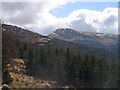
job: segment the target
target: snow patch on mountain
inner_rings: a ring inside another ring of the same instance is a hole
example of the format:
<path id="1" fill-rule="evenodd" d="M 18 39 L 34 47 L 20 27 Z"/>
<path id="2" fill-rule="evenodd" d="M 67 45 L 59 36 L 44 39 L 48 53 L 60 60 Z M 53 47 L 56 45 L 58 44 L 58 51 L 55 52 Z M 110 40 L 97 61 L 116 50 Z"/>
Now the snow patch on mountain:
<path id="1" fill-rule="evenodd" d="M 53 34 L 57 36 L 59 35 L 55 33 L 51 33 Z"/>

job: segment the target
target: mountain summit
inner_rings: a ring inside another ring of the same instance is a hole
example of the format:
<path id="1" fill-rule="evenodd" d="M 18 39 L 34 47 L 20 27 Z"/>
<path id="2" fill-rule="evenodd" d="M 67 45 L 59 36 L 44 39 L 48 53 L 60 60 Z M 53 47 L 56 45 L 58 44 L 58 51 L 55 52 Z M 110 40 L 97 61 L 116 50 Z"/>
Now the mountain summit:
<path id="1" fill-rule="evenodd" d="M 49 35 L 49 37 L 54 38 L 62 39 L 63 40 L 72 42 L 76 43 L 83 44 L 98 48 L 104 48 L 110 46 L 116 45 L 118 42 L 118 40 L 117 37 L 118 39 L 117 35 L 111 34 L 98 33 L 90 32 L 82 32 L 76 31 L 72 29 L 68 28 L 60 28 L 56 30 L 56 31 Z"/>
<path id="2" fill-rule="evenodd" d="M 117 55 L 117 41 L 118 43 L 117 35 L 109 34 L 98 33 L 88 32 L 79 32 L 69 28 L 60 28 L 56 30 L 56 31 L 51 34 L 47 36 L 44 36 L 34 32 L 32 32 L 23 28 L 22 28 L 15 26 L 4 24 L 2 24 L 2 31 L 11 35 L 15 38 L 19 39 L 19 40 L 31 43 L 36 47 L 41 46 L 48 46 L 52 48 L 56 47 L 65 49 L 65 48 L 69 47 L 71 50 L 75 52 L 80 51 L 84 53 L 92 53 L 98 56 L 103 56 L 101 55 L 106 54 L 108 58 L 109 57 L 112 56 L 116 57 Z"/>

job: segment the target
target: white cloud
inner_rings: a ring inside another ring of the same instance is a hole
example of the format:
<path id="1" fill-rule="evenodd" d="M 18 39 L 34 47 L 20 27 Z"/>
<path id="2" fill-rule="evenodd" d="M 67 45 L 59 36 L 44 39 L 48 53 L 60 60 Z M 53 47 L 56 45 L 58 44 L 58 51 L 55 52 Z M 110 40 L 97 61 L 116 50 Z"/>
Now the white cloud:
<path id="1" fill-rule="evenodd" d="M 117 27 L 118 19 L 118 10 L 117 8 L 113 8 L 110 7 L 106 8 L 102 11 L 89 10 L 85 9 L 77 10 L 71 13 L 68 17 L 70 19 L 72 19 L 72 22 L 75 22 L 73 23 L 69 23 L 72 24 L 73 24 L 73 28 L 78 30 L 81 31 L 97 32 L 104 33 L 112 33 L 117 34 L 118 32 L 118 25 Z M 78 20 L 74 20 L 75 19 L 77 18 L 78 18 L 78 19 Z M 81 27 L 83 28 L 85 29 L 81 29 Z M 80 21 L 79 18 L 81 18 Z"/>
<path id="2" fill-rule="evenodd" d="M 51 10 L 65 4 L 71 0 L 47 0 L 47 2 L 36 2 L 32 3 L 28 2 L 9 2 L 3 3 L 2 10 L 3 8 L 3 16 L 6 22 L 11 24 L 15 24 L 29 29 L 38 33 L 46 35 L 51 33 L 57 29 L 57 28 L 64 27 L 69 27 L 79 31 L 97 32 L 106 33 L 114 33 L 114 34 L 118 33 L 117 18 L 118 20 L 118 9 L 116 8 L 112 8 L 110 7 L 106 8 L 102 11 L 101 12 L 99 11 L 84 9 L 77 10 L 72 12 L 71 13 L 68 17 L 61 18 L 57 18 L 49 12 Z M 74 0 L 73 1 L 74 3 Z"/>

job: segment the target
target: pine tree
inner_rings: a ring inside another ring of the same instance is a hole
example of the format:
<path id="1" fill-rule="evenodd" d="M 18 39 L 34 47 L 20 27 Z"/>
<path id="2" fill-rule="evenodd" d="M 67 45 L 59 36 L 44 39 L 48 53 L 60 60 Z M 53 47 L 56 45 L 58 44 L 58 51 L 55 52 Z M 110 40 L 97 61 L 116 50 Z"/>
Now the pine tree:
<path id="1" fill-rule="evenodd" d="M 67 48 L 66 53 L 66 58 L 69 63 L 70 60 L 70 53 L 69 48 Z"/>
<path id="2" fill-rule="evenodd" d="M 97 75 L 97 82 L 98 80 L 97 84 L 98 89 L 99 88 L 103 88 L 104 80 L 104 62 L 105 58 L 103 56 L 101 60 L 100 58 L 98 62 Z"/>
<path id="3" fill-rule="evenodd" d="M 118 65 L 116 60 L 114 59 L 113 58 L 111 62 L 110 63 L 109 70 L 110 71 L 105 71 L 105 74 L 107 72 L 106 81 L 104 85 L 104 87 L 109 88 L 118 88 Z"/>
<path id="4" fill-rule="evenodd" d="M 56 49 L 56 56 L 60 55 L 59 54 L 59 51 L 57 47 Z"/>
<path id="5" fill-rule="evenodd" d="M 40 65 L 43 65 L 44 66 L 46 62 L 46 58 L 45 53 L 43 47 L 41 47 L 40 52 Z"/>
<path id="6" fill-rule="evenodd" d="M 27 74 L 29 75 L 33 75 L 33 63 L 32 65 L 33 61 L 33 52 L 32 48 L 30 48 L 26 59 L 27 59 L 26 68 Z"/>

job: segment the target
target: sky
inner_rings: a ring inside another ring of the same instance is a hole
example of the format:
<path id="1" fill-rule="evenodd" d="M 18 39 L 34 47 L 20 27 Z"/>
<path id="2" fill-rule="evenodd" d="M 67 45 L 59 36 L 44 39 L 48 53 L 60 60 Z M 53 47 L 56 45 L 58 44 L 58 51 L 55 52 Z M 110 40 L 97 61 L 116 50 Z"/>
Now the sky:
<path id="1" fill-rule="evenodd" d="M 54 15 L 58 18 L 62 17 L 66 17 L 72 12 L 75 10 L 82 9 L 86 9 L 99 11 L 103 11 L 105 8 L 110 7 L 116 7 L 117 8 L 118 7 L 118 3 L 114 2 L 78 2 L 72 3 L 68 2 L 66 5 L 62 5 L 59 7 L 51 10 L 50 13 Z"/>
<path id="2" fill-rule="evenodd" d="M 2 5 L 2 18 L 4 19 L 5 23 L 19 26 L 32 31 L 35 32 L 39 33 L 43 35 L 47 35 L 54 32 L 56 29 L 61 28 L 71 28 L 77 31 L 89 32 L 108 33 L 113 34 L 117 34 L 118 32 L 118 3 L 116 2 L 80 2 L 73 0 L 72 1 L 68 0 L 46 0 L 46 2 L 3 2 Z"/>

